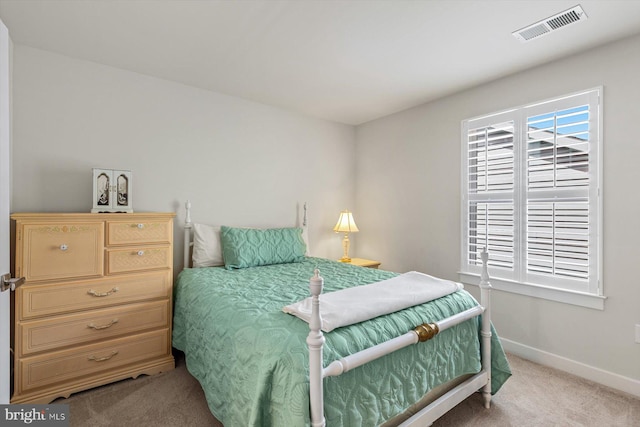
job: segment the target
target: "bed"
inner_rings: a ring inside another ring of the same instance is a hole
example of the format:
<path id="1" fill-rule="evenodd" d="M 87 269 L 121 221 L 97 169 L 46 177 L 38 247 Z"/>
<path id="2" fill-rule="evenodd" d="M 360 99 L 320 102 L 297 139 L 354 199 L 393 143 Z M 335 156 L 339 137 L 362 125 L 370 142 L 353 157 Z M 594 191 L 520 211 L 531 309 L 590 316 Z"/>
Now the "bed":
<path id="1" fill-rule="evenodd" d="M 315 289 L 311 298 L 316 308 L 322 285 L 326 293 L 396 278 L 397 273 L 360 267 L 306 255 L 295 261 L 228 269 L 221 265 L 183 269 L 176 282 L 173 333 L 173 346 L 185 354 L 187 369 L 202 384 L 212 414 L 226 426 L 297 426 L 318 425 L 339 426 L 426 425 L 471 393 L 481 389 L 487 397 L 498 390 L 510 375 L 509 365 L 492 326 L 482 324 L 476 313 L 468 318 L 451 321 L 462 313 L 484 309 L 463 289 L 435 300 L 324 333 L 319 329 L 317 310 L 309 323 L 283 311 L 284 307 L 308 298 L 310 286 Z M 426 323 L 423 329 L 442 329 L 434 338 L 414 345 L 414 327 Z M 189 254 L 191 222 L 188 204 L 184 252 Z M 384 355 L 389 341 L 396 341 L 405 336 L 403 345 L 395 344 L 393 354 Z M 355 368 L 347 357 L 354 354 L 369 362 Z M 373 346 L 384 347 L 374 355 L 358 353 Z M 332 361 L 347 362 L 344 366 L 328 369 Z M 185 256 L 185 266 L 191 262 L 191 254 Z"/>

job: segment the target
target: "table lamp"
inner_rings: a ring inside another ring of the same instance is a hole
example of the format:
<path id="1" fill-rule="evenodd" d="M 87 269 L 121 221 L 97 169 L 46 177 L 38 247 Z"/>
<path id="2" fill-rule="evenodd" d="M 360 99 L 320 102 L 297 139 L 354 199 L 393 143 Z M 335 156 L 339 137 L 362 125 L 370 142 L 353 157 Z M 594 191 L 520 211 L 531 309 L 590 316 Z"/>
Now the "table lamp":
<path id="1" fill-rule="evenodd" d="M 337 223 L 333 230 L 336 232 L 344 232 L 344 236 L 343 243 L 344 254 L 340 261 L 341 262 L 350 262 L 351 260 L 348 253 L 350 244 L 348 235 L 349 233 L 358 232 L 359 230 L 354 221 L 352 214 L 349 210 L 345 210 L 341 212 Z"/>

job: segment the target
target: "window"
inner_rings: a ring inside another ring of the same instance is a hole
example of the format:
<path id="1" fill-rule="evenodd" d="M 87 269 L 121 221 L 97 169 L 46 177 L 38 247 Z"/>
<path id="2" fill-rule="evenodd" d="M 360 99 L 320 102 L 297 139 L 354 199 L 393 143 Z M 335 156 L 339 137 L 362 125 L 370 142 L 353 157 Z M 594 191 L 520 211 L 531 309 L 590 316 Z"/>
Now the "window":
<path id="1" fill-rule="evenodd" d="M 462 194 L 463 230 L 461 279 L 471 283 L 481 270 L 480 252 L 486 248 L 489 253 L 489 265 L 492 285 L 499 289 L 597 308 L 603 308 L 600 260 L 601 228 L 600 185 L 601 119 L 600 88 L 477 118 L 462 122 L 463 184 Z"/>

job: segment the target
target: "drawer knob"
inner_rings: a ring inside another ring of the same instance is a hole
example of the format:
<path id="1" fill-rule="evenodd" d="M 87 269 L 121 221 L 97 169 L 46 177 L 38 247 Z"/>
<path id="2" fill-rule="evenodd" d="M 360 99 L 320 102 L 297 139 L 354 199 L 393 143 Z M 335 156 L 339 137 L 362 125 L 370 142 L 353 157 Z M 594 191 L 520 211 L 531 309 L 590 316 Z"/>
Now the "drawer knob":
<path id="1" fill-rule="evenodd" d="M 144 251 L 143 250 L 139 250 L 137 253 L 138 256 L 140 256 L 144 255 Z"/>
<path id="2" fill-rule="evenodd" d="M 137 223 L 137 228 L 140 229 L 144 228 L 144 224 L 140 223 L 138 225 Z"/>
<path id="3" fill-rule="evenodd" d="M 65 251 L 68 249 L 68 245 L 67 244 L 63 244 L 61 245 L 60 246 L 60 250 Z"/>
<path id="4" fill-rule="evenodd" d="M 88 360 L 93 361 L 100 362 L 105 361 L 110 359 L 114 356 L 118 354 L 118 351 L 111 351 L 113 352 L 109 355 L 104 357 L 97 358 L 99 357 L 93 356 L 88 357 Z"/>
<path id="5" fill-rule="evenodd" d="M 92 289 L 90 289 L 87 293 L 90 295 L 97 297 L 105 297 L 110 295 L 118 291 L 120 289 L 117 287 L 115 287 L 110 290 L 106 292 L 102 293 L 100 293 Z"/>
<path id="6" fill-rule="evenodd" d="M 108 323 L 107 324 L 98 326 L 92 323 L 88 324 L 87 327 L 95 330 L 99 330 L 106 329 L 112 326 L 116 323 L 118 323 L 119 320 L 117 318 L 112 320 Z"/>

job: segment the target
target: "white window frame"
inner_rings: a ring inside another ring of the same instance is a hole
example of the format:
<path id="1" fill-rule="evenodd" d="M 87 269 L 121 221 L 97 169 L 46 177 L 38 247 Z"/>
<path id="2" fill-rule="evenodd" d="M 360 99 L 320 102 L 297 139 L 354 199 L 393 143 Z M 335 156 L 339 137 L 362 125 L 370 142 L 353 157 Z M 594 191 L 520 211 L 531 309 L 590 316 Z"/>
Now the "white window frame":
<path id="1" fill-rule="evenodd" d="M 468 205 L 470 200 L 490 200 L 494 202 L 501 199 L 512 200 L 514 207 L 514 225 L 513 229 L 514 251 L 514 271 L 490 267 L 491 283 L 494 289 L 586 307 L 603 310 L 605 297 L 603 293 L 602 276 L 602 138 L 602 86 L 591 89 L 533 103 L 491 114 L 463 120 L 461 125 L 462 155 L 462 187 L 461 191 L 462 215 L 461 269 L 458 277 L 463 283 L 477 285 L 480 281 L 480 266 L 472 265 L 468 262 L 469 240 L 469 216 Z M 521 153 L 523 141 L 527 141 L 527 117 L 543 112 L 578 106 L 586 101 L 590 106 L 590 135 L 589 166 L 591 175 L 589 188 L 583 193 L 588 194 L 589 204 L 589 265 L 590 279 L 586 282 L 545 277 L 538 277 L 527 271 L 526 260 L 526 211 L 527 201 L 526 174 L 526 153 Z M 468 137 L 469 129 L 513 120 L 514 126 L 514 192 L 497 192 L 482 196 L 469 193 L 469 152 Z"/>

